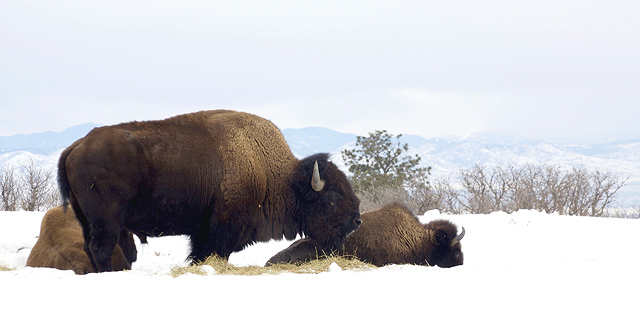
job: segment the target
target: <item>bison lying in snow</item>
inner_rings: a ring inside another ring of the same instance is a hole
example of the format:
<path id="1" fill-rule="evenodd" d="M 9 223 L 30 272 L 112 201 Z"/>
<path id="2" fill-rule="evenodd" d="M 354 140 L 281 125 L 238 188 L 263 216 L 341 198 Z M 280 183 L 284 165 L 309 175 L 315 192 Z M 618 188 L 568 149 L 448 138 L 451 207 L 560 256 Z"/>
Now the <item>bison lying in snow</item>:
<path id="1" fill-rule="evenodd" d="M 80 225 L 73 213 L 60 207 L 55 207 L 46 213 L 41 224 L 40 234 L 38 240 L 31 251 L 27 261 L 27 266 L 36 267 L 46 267 L 64 270 L 72 270 L 77 274 L 83 274 L 95 272 L 84 248 L 84 239 Z M 115 247 L 111 258 L 112 266 L 118 270 L 131 269 L 131 264 L 137 257 L 136 247 L 130 232 L 123 230 L 118 243 Z"/>
<path id="2" fill-rule="evenodd" d="M 447 220 L 435 220 L 425 225 L 421 224 L 416 216 L 404 206 L 394 203 L 383 207 L 377 210 L 367 211 L 361 215 L 362 223 L 361 227 L 347 237 L 342 249 L 342 255 L 352 255 L 366 262 L 379 266 L 390 264 L 414 264 L 447 267 L 451 267 L 463 264 L 463 254 L 461 250 L 460 240 L 464 237 L 464 230 L 457 236 L 457 227 Z M 295 242 L 291 246 L 275 255 L 268 261 L 267 265 L 279 263 L 306 261 L 313 259 L 327 252 L 320 244 L 308 239 L 302 239 Z"/>
<path id="3" fill-rule="evenodd" d="M 58 183 L 64 203 L 69 202 L 84 230 L 85 250 L 97 271 L 112 271 L 111 256 L 119 234 L 125 228 L 139 235 L 155 236 L 184 234 L 190 237 L 192 247 L 190 257 L 194 262 L 201 261 L 214 253 L 226 258 L 254 242 L 285 238 L 292 240 L 299 234 L 314 240 L 325 248 L 338 248 L 348 235 L 360 225 L 359 202 L 346 177 L 328 158 L 328 154 L 318 154 L 299 160 L 294 157 L 278 128 L 270 121 L 254 115 L 228 110 L 213 110 L 182 115 L 159 121 L 135 122 L 97 128 L 67 148 L 61 155 L 58 166 Z"/>

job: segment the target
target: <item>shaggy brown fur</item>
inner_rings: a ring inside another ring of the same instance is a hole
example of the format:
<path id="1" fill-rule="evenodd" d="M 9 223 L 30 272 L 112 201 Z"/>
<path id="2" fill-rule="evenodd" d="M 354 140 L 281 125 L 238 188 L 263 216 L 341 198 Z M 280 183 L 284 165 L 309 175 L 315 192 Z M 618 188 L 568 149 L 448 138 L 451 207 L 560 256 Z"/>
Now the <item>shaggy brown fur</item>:
<path id="1" fill-rule="evenodd" d="M 290 240 L 301 234 L 317 241 L 327 248 L 338 248 L 349 233 L 360 225 L 359 202 L 346 177 L 328 158 L 328 154 L 317 154 L 302 160 L 295 159 L 278 128 L 267 120 L 254 115 L 226 110 L 213 110 L 182 115 L 159 121 L 135 122 L 97 128 L 62 152 L 58 168 L 58 178 L 63 201 L 69 201 L 83 227 L 86 251 L 98 271 L 111 271 L 110 257 L 118 234 L 124 227 L 137 234 L 154 236 L 184 234 L 190 236 L 192 247 L 190 257 L 194 262 L 202 261 L 213 253 L 225 257 L 255 242 L 285 237 Z M 325 186 L 318 190 L 312 189 L 311 182 L 315 163 Z"/>
<path id="2" fill-rule="evenodd" d="M 40 234 L 38 240 L 32 249 L 27 261 L 27 266 L 34 267 L 43 267 L 54 268 L 64 270 L 72 270 L 77 274 L 83 274 L 95 272 L 87 255 L 84 249 L 84 240 L 81 227 L 74 215 L 70 210 L 65 210 L 61 207 L 56 207 L 48 211 L 45 215 L 41 224 Z M 121 247 L 116 245 L 111 259 L 113 268 L 120 270 L 129 269 L 131 268 L 130 262 L 126 259 Z M 126 238 L 124 242 L 130 242 L 135 252 L 135 244 L 133 244 L 133 239 Z M 132 235 L 128 233 L 129 238 Z"/>
<path id="3" fill-rule="evenodd" d="M 353 255 L 363 261 L 379 266 L 390 264 L 413 264 L 449 267 L 463 264 L 463 255 L 459 241 L 452 245 L 452 240 L 457 237 L 457 227 L 447 220 L 436 220 L 424 225 L 420 223 L 418 219 L 409 209 L 402 205 L 394 203 L 375 210 L 365 212 L 361 216 L 363 222 L 360 228 L 347 237 L 343 247 L 343 255 Z M 324 253 L 317 243 L 306 239 L 301 239 L 277 254 L 268 261 L 266 265 L 287 262 L 308 261 Z"/>
<path id="4" fill-rule="evenodd" d="M 329 254 L 324 254 L 322 247 L 318 242 L 307 238 L 303 238 L 294 242 L 290 246 L 276 254 L 268 260 L 265 266 L 284 263 L 288 263 L 307 262 Z"/>

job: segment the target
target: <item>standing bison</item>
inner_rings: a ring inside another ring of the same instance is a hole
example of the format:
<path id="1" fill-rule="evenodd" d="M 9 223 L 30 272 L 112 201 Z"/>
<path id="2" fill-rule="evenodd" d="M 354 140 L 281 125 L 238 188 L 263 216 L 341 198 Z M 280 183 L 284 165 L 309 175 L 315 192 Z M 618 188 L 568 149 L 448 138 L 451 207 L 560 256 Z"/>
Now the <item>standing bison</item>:
<path id="1" fill-rule="evenodd" d="M 464 237 L 464 230 L 457 236 L 457 227 L 447 220 L 435 220 L 425 225 L 421 224 L 418 219 L 409 209 L 402 205 L 394 203 L 375 210 L 364 212 L 362 216 L 362 226 L 350 235 L 343 245 L 342 254 L 355 256 L 361 260 L 379 266 L 390 264 L 412 264 L 437 266 L 446 268 L 463 264 L 463 254 L 461 250 L 460 240 Z M 288 262 L 307 261 L 328 252 L 318 243 L 309 239 L 301 239 L 268 260 L 267 265 Z"/>
<path id="2" fill-rule="evenodd" d="M 299 160 L 294 157 L 278 128 L 269 121 L 251 114 L 226 110 L 212 110 L 182 115 L 158 121 L 124 123 L 95 129 L 63 151 L 58 164 L 58 180 L 63 201 L 70 203 L 83 228 L 86 251 L 97 271 L 112 271 L 111 256 L 120 232 L 125 228 L 139 235 L 155 236 L 184 234 L 190 236 L 191 246 L 190 259 L 195 262 L 202 261 L 213 253 L 225 257 L 255 242 L 286 238 L 291 241 L 300 233 L 327 248 L 338 248 L 348 235 L 360 225 L 359 202 L 346 177 L 328 158 L 328 154 L 318 154 Z"/>
<path id="3" fill-rule="evenodd" d="M 95 272 L 87 254 L 84 250 L 84 239 L 81 226 L 72 212 L 61 207 L 56 207 L 47 211 L 42 220 L 39 238 L 30 253 L 26 265 L 32 267 L 45 267 L 66 270 L 72 270 L 77 274 L 83 274 Z M 131 262 L 135 261 L 137 256 L 136 247 L 132 235 L 129 231 L 123 230 L 112 254 L 112 268 L 119 270 L 131 269 Z"/>

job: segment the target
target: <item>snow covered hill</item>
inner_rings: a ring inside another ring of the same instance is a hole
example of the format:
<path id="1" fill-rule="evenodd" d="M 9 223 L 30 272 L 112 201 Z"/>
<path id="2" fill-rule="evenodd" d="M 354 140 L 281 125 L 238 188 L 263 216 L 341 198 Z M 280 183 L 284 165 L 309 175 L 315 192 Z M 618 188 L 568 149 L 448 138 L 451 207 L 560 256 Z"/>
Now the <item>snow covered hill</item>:
<path id="1" fill-rule="evenodd" d="M 640 140 L 582 145 L 576 145 L 548 142 L 509 142 L 502 139 L 494 139 L 490 137 L 474 136 L 459 140 L 439 138 L 426 139 L 416 135 L 402 135 L 401 142 L 409 144 L 412 154 L 420 154 L 424 166 L 431 166 L 433 176 L 447 175 L 462 168 L 468 168 L 476 164 L 485 165 L 536 163 L 553 163 L 565 166 L 584 166 L 590 170 L 613 171 L 623 178 L 629 177 L 626 185 L 618 193 L 617 207 L 636 207 L 640 205 Z M 16 135 L 8 137 L 0 137 L 0 166 L 8 165 L 17 166 L 22 162 L 31 159 L 39 163 L 54 167 L 61 150 L 83 136 L 94 127 L 99 125 L 90 123 L 70 128 L 60 133 L 50 132 L 27 135 Z M 344 167 L 340 152 L 346 148 L 354 148 L 356 135 L 337 132 L 326 128 L 315 127 L 299 129 L 286 129 L 282 131 L 296 157 L 303 157 L 318 152 L 330 152 L 334 160 L 339 166 Z"/>

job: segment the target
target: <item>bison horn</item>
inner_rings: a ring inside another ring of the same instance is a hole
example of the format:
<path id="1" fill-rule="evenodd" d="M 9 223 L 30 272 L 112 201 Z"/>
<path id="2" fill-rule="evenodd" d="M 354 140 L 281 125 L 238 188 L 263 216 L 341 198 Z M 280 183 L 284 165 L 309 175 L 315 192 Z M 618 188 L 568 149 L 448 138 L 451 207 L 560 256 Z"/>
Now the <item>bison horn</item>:
<path id="1" fill-rule="evenodd" d="M 460 234 L 453 239 L 451 241 L 451 246 L 453 246 L 457 244 L 457 243 L 461 241 L 465 234 L 465 230 L 463 226 Z"/>
<path id="2" fill-rule="evenodd" d="M 313 173 L 311 183 L 312 188 L 317 192 L 321 191 L 324 187 L 325 183 L 325 181 L 321 179 L 319 173 L 319 169 L 317 161 L 316 161 L 314 165 Z"/>

